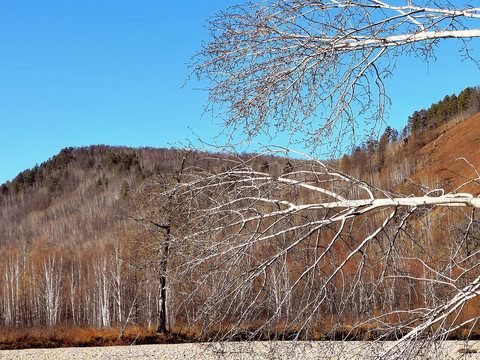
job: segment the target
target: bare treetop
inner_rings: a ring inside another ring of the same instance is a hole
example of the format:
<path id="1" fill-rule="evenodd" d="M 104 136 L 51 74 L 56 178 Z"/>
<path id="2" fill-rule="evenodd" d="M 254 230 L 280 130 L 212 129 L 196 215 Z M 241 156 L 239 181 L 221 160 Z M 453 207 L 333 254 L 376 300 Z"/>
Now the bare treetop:
<path id="1" fill-rule="evenodd" d="M 383 81 L 394 67 L 396 58 L 401 55 L 411 54 L 427 58 L 433 56 L 432 49 L 439 40 L 449 38 L 462 38 L 465 54 L 469 57 L 466 39 L 480 36 L 480 28 L 472 28 L 480 18 L 480 8 L 460 7 L 447 1 L 380 1 L 374 0 L 346 1 L 273 0 L 234 6 L 218 14 L 209 22 L 210 40 L 195 56 L 193 66 L 196 76 L 209 80 L 209 110 L 222 114 L 223 130 L 228 136 L 238 132 L 250 140 L 260 134 L 274 135 L 280 132 L 289 134 L 291 142 L 300 142 L 315 151 L 334 150 L 347 135 L 352 141 L 359 132 L 359 119 L 364 119 L 369 130 L 374 133 L 380 129 L 388 100 Z"/>

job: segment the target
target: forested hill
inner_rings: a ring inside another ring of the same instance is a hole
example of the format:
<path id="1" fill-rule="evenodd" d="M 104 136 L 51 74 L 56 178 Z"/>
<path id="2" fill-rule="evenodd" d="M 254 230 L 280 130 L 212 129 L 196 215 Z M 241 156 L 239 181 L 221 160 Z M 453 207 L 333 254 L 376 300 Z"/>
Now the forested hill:
<path id="1" fill-rule="evenodd" d="M 67 148 L 46 162 L 25 171 L 0 187 L 0 274 L 0 327 L 14 328 L 71 324 L 102 329 L 127 324 L 128 315 L 135 305 L 135 323 L 149 327 L 156 322 L 158 307 L 158 274 L 154 268 L 140 269 L 132 264 L 136 255 L 135 241 L 139 238 L 137 223 L 129 218 L 139 201 L 136 195 L 144 184 L 160 175 L 169 174 L 179 170 L 187 150 L 111 147 L 102 145 L 78 148 Z M 190 164 L 203 169 L 211 169 L 210 159 L 197 152 L 189 152 Z M 284 163 L 265 165 L 269 157 L 259 157 L 258 169 L 263 166 L 272 170 Z"/>
<path id="2" fill-rule="evenodd" d="M 94 247 L 110 242 L 113 233 L 125 228 L 125 215 L 134 204 L 133 194 L 146 180 L 156 174 L 169 173 L 178 169 L 186 151 L 176 149 L 132 148 L 98 145 L 78 148 L 65 148 L 57 155 L 45 162 L 22 172 L 11 181 L 0 186 L 0 246 L 17 245 L 21 240 L 30 246 L 41 243 L 51 244 L 57 247 L 70 247 L 80 244 L 84 247 Z M 344 172 L 388 190 L 405 190 L 406 180 L 411 179 L 408 183 L 421 184 L 432 188 L 441 187 L 452 190 L 460 181 L 476 177 L 474 168 L 480 169 L 480 113 L 464 121 L 446 122 L 427 131 L 413 133 L 403 138 L 377 142 L 359 147 L 349 156 L 344 156 L 338 163 L 338 167 Z"/>
<path id="3" fill-rule="evenodd" d="M 447 191 L 453 191 L 464 182 L 478 177 L 474 169 L 480 169 L 480 112 L 456 124 L 448 123 L 425 132 L 411 135 L 393 142 L 365 146 L 356 150 L 349 156 L 344 156 L 338 163 L 339 168 L 343 171 L 383 189 L 407 194 L 414 193 L 419 194 L 426 189 L 443 188 Z M 462 190 L 467 191 L 471 187 L 467 187 Z"/>
<path id="4" fill-rule="evenodd" d="M 32 169 L 25 170 L 11 181 L 0 186 L 0 246 L 12 246 L 21 243 L 29 248 L 39 246 L 53 245 L 57 248 L 74 248 L 81 244 L 82 248 L 89 247 L 97 247 L 109 242 L 115 232 L 122 232 L 124 219 L 121 215 L 127 207 L 131 205 L 131 192 L 147 178 L 155 174 L 170 171 L 182 158 L 182 150 L 155 149 L 147 148 L 140 149 L 101 146 L 62 149 L 59 154 Z"/>
<path id="5" fill-rule="evenodd" d="M 68 324 L 106 328 L 125 325 L 128 315 L 134 309 L 135 323 L 147 327 L 155 325 L 158 314 L 159 271 L 155 267 L 134 266 L 141 256 L 135 246 L 144 234 L 136 230 L 137 223 L 129 218 L 139 201 L 135 193 L 158 174 L 163 175 L 177 171 L 181 168 L 185 154 L 184 150 L 93 146 L 64 149 L 50 160 L 20 174 L 12 181 L 2 185 L 0 193 L 0 271 L 3 275 L 0 279 L 0 327 L 46 326 Z M 463 121 L 447 122 L 434 128 L 374 147 L 367 146 L 337 161 L 341 170 L 384 189 L 409 195 L 413 193 L 424 194 L 430 190 L 442 187 L 449 191 L 470 191 L 469 187 L 456 189 L 462 182 L 479 177 L 474 169 L 480 169 L 480 113 Z M 260 156 L 254 168 L 274 174 L 280 174 L 291 165 L 287 159 Z M 216 165 L 200 153 L 191 153 L 189 162 L 199 168 L 211 168 Z"/>
<path id="6" fill-rule="evenodd" d="M 455 182 L 449 181 L 458 175 L 459 165 L 463 169 L 466 177 L 473 176 L 473 167 L 462 161 L 468 168 L 464 168 L 458 160 L 453 166 L 454 159 L 463 157 L 476 167 L 480 169 L 478 139 L 480 128 L 478 113 L 480 109 L 480 89 L 477 87 L 464 89 L 458 96 L 453 94 L 432 105 L 427 109 L 416 111 L 408 118 L 408 123 L 401 132 L 388 127 L 378 139 L 372 139 L 358 146 L 349 154 L 344 155 L 337 164 L 340 170 L 372 184 L 386 190 L 396 191 L 401 189 L 406 191 L 404 182 L 412 177 L 413 182 L 421 183 L 428 187 L 445 187 L 450 191 Z M 443 175 L 439 177 L 440 168 L 447 172 L 452 172 L 449 176 Z"/>

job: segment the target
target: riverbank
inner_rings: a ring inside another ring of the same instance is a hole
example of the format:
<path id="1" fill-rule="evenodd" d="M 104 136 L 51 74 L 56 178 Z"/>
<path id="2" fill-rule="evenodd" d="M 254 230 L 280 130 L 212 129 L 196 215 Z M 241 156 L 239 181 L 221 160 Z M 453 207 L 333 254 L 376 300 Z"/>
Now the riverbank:
<path id="1" fill-rule="evenodd" d="M 56 360 L 69 359 L 77 360 L 104 359 L 165 359 L 176 360 L 193 359 L 197 360 L 230 359 L 290 360 L 331 359 L 377 359 L 393 342 L 352 342 L 329 341 L 307 342 L 243 342 L 221 343 L 201 343 L 150 345 L 122 346 L 75 348 L 7 350 L 0 351 L 0 360 L 27 359 L 43 360 L 52 359 Z M 425 344 L 418 344 L 402 354 L 398 353 L 387 356 L 386 359 L 394 358 L 411 359 L 480 359 L 480 342 L 447 341 L 427 348 Z"/>

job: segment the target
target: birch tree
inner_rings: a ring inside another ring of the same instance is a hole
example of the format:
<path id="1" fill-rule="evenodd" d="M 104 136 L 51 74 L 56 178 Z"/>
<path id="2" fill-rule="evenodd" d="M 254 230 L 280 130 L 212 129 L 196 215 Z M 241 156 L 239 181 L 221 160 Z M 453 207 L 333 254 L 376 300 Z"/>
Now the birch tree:
<path id="1" fill-rule="evenodd" d="M 7 259 L 3 271 L 3 286 L 2 316 L 1 316 L 3 324 L 7 326 L 13 326 L 21 323 L 20 308 L 21 301 L 20 297 L 21 293 L 21 275 L 22 277 L 19 255 L 17 254 L 13 254 L 5 257 Z"/>
<path id="2" fill-rule="evenodd" d="M 468 40 L 480 36 L 480 8 L 467 1 L 464 6 L 452 1 L 390 1 L 368 0 L 354 1 L 332 0 L 321 1 L 309 0 L 269 0 L 234 6 L 214 16 L 208 23 L 210 38 L 193 58 L 192 68 L 198 78 L 206 80 L 209 99 L 209 108 L 222 117 L 222 130 L 229 135 L 241 135 L 250 140 L 263 133 L 275 134 L 279 132 L 289 134 L 291 142 L 300 141 L 312 151 L 335 151 L 345 136 L 353 138 L 363 126 L 374 133 L 379 131 L 389 101 L 383 80 L 394 70 L 397 57 L 410 55 L 427 59 L 434 58 L 436 43 L 449 38 L 460 39 L 461 49 L 466 57 L 470 57 Z M 360 119 L 365 119 L 365 124 L 360 124 Z"/>
<path id="3" fill-rule="evenodd" d="M 41 276 L 39 276 L 39 286 L 38 290 L 40 297 L 44 314 L 45 324 L 48 326 L 56 325 L 60 319 L 60 312 L 64 301 L 62 292 L 64 271 L 63 266 L 63 257 L 54 253 L 48 253 L 43 260 L 42 266 L 38 271 Z"/>
<path id="4" fill-rule="evenodd" d="M 94 280 L 95 292 L 94 296 L 97 326 L 99 328 L 107 328 L 111 326 L 111 314 L 110 312 L 111 308 L 112 288 L 108 278 L 108 272 L 107 268 L 108 262 L 106 254 L 94 260 L 92 264 Z"/>
<path id="5" fill-rule="evenodd" d="M 109 276 L 115 303 L 115 309 L 117 320 L 118 327 L 123 323 L 124 301 L 124 296 L 123 273 L 122 275 L 123 267 L 123 261 L 121 255 L 123 250 L 121 244 L 118 242 L 113 245 L 113 256 L 112 263 L 109 270 Z"/>

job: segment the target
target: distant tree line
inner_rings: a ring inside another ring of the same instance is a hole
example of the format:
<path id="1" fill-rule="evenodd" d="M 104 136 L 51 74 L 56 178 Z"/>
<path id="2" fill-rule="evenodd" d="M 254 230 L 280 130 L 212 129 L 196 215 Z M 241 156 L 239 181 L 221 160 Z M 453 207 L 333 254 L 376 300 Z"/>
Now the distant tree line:
<path id="1" fill-rule="evenodd" d="M 454 94 L 445 96 L 444 99 L 432 104 L 427 110 L 423 109 L 415 111 L 408 119 L 407 125 L 400 131 L 387 126 L 379 138 L 372 138 L 363 143 L 352 148 L 351 152 L 338 160 L 338 166 L 340 170 L 377 186 L 382 186 L 388 188 L 393 188 L 410 176 L 416 169 L 415 153 L 424 145 L 438 136 L 445 130 L 441 126 L 459 122 L 480 111 L 480 89 L 478 86 L 465 88 L 458 96 Z"/>
<path id="2" fill-rule="evenodd" d="M 411 134 L 416 134 L 433 129 L 447 122 L 451 119 L 458 115 L 463 115 L 463 117 L 468 117 L 480 111 L 480 88 L 478 87 L 467 87 L 457 96 L 454 94 L 445 96 L 443 100 L 433 104 L 427 109 L 422 109 L 414 112 L 408 119 L 408 129 Z"/>
<path id="3" fill-rule="evenodd" d="M 101 146 L 92 147 L 76 148 L 70 147 L 62 149 L 59 153 L 47 161 L 30 169 L 27 169 L 18 174 L 13 180 L 1 185 L 0 194 L 7 195 L 11 193 L 15 194 L 36 186 L 44 186 L 51 194 L 59 191 L 72 180 L 71 169 L 73 173 L 83 170 L 84 171 L 97 167 L 97 169 L 113 170 L 117 173 L 122 173 L 133 172 L 140 175 L 142 172 L 139 159 L 136 153 L 131 151 L 120 152 L 112 148 Z"/>

